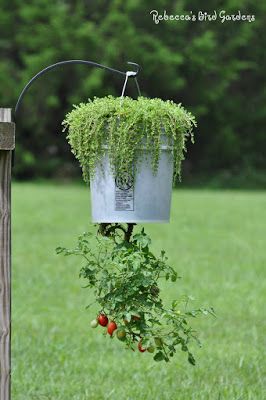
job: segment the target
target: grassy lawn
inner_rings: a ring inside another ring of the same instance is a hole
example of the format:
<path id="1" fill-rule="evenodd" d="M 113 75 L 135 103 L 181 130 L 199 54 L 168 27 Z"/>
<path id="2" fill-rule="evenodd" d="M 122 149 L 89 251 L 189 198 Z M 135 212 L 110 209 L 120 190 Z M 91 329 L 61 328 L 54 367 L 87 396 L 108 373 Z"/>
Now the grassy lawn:
<path id="1" fill-rule="evenodd" d="M 95 229 L 90 223 L 89 191 L 84 187 L 71 185 L 25 184 L 13 184 L 13 278 L 12 379 L 12 400 L 86 400 L 114 399 L 121 400 L 247 400 L 266 399 L 265 339 L 266 335 L 265 317 L 266 291 L 265 275 L 266 261 L 265 241 L 266 235 L 266 192 L 251 192 L 180 190 L 173 193 L 171 224 L 146 225 L 146 232 L 152 235 L 155 250 L 165 249 L 171 262 L 183 278 L 169 287 L 163 287 L 165 297 L 171 299 L 183 294 L 191 294 L 196 298 L 193 307 L 197 304 L 214 307 L 219 318 L 203 317 L 196 324 L 204 347 L 193 349 L 197 360 L 196 368 L 187 363 L 184 353 L 178 353 L 171 363 L 155 363 L 150 354 L 128 351 L 116 340 L 105 339 L 98 329 L 89 329 L 89 322 L 94 316 L 93 310 L 84 310 L 91 298 L 87 289 L 82 289 L 78 274 L 80 266 L 77 259 L 57 256 L 54 249 L 59 245 L 74 246 L 77 235 L 89 229 Z"/>

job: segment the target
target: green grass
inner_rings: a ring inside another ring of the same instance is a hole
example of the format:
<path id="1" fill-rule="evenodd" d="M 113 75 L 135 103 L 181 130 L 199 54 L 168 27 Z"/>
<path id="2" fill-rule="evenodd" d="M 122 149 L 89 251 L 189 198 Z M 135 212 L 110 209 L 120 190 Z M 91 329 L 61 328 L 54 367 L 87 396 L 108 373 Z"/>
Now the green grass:
<path id="1" fill-rule="evenodd" d="M 171 224 L 147 225 L 145 230 L 152 236 L 155 250 L 166 249 L 171 262 L 184 279 L 163 289 L 165 298 L 169 300 L 185 293 L 196 297 L 195 304 L 209 305 L 215 308 L 218 318 L 202 317 L 196 324 L 203 344 L 202 348 L 193 347 L 198 364 L 194 368 L 188 364 L 184 353 L 178 353 L 171 363 L 155 363 L 149 354 L 124 350 L 120 342 L 104 338 L 98 329 L 89 329 L 89 321 L 94 317 L 93 310 L 84 310 L 91 298 L 87 289 L 82 289 L 78 274 L 80 266 L 76 258 L 67 258 L 56 255 L 54 249 L 59 245 L 71 246 L 75 243 L 77 235 L 88 229 L 95 229 L 90 223 L 89 191 L 84 187 L 71 185 L 27 184 L 15 183 L 13 187 L 13 242 L 12 369 L 12 400 L 54 399 L 59 400 L 111 399 L 126 400 L 245 400 L 266 399 L 265 384 L 265 316 L 266 286 L 265 281 L 266 193 L 195 190 L 180 190 L 173 193 Z"/>

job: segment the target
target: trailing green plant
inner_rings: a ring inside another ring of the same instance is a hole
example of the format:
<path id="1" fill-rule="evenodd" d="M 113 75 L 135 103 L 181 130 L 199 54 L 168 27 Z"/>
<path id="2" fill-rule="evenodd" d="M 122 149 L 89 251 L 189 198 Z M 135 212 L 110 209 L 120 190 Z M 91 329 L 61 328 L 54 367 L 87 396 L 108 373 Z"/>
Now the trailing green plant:
<path id="1" fill-rule="evenodd" d="M 177 300 L 173 300 L 170 307 L 165 306 L 161 297 L 159 282 L 162 278 L 167 281 L 176 282 L 179 277 L 175 270 L 169 265 L 164 250 L 157 258 L 150 250 L 151 240 L 144 230 L 132 236 L 133 225 L 128 224 L 128 229 L 119 224 L 103 224 L 96 239 L 96 247 L 92 244 L 92 233 L 85 233 L 78 238 L 77 248 L 70 250 L 60 247 L 56 251 L 65 255 L 76 255 L 82 257 L 84 262 L 79 275 L 87 281 L 86 287 L 94 290 L 95 300 L 99 307 L 98 317 L 92 321 L 91 325 L 94 329 L 99 324 L 105 327 L 109 321 L 105 334 L 109 333 L 111 338 L 116 337 L 124 343 L 127 348 L 134 350 L 138 347 L 140 352 L 146 351 L 154 354 L 154 361 L 169 361 L 179 348 L 187 353 L 189 362 L 194 365 L 195 360 L 190 348 L 191 341 L 195 341 L 200 344 L 195 331 L 189 324 L 189 318 L 194 318 L 201 314 L 214 314 L 212 309 L 201 308 L 194 310 L 187 310 L 189 298 L 184 296 Z"/>
<path id="2" fill-rule="evenodd" d="M 63 122 L 64 130 L 68 130 L 67 137 L 72 150 L 82 167 L 84 180 L 89 183 L 90 177 L 94 177 L 96 166 L 103 167 L 103 155 L 107 148 L 112 172 L 114 176 L 122 176 L 125 171 L 131 171 L 134 164 L 134 174 L 136 174 L 140 160 L 147 155 L 146 149 L 151 155 L 152 172 L 156 174 L 159 162 L 162 142 L 171 147 L 174 160 L 174 180 L 178 175 L 180 178 L 181 165 L 186 149 L 186 140 L 189 136 L 193 142 L 193 128 L 197 124 L 192 114 L 184 109 L 181 105 L 169 100 L 165 101 L 158 98 L 151 99 L 140 97 L 136 100 L 126 97 L 122 99 L 111 96 L 102 98 L 95 98 L 87 103 L 82 103 L 78 105 L 68 114 Z"/>

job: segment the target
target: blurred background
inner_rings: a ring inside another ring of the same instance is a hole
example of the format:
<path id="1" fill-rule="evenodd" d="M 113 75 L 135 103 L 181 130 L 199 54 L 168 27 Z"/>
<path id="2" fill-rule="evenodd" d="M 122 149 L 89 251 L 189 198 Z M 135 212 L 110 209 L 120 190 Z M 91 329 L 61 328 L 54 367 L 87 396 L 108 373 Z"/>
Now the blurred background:
<path id="1" fill-rule="evenodd" d="M 196 144 L 190 146 L 184 168 L 182 185 L 194 185 L 214 187 L 261 188 L 266 186 L 265 130 L 266 120 L 266 100 L 265 79 L 266 62 L 265 47 L 266 3 L 262 1 L 234 0 L 210 0 L 203 11 L 225 9 L 228 14 L 241 10 L 246 14 L 256 14 L 255 22 L 215 22 L 165 21 L 155 24 L 150 13 L 152 9 L 174 15 L 202 9 L 201 2 L 185 0 L 179 1 L 156 0 L 152 2 L 140 0 L 89 1 L 81 0 L 34 0 L 30 1 L 0 0 L 0 103 L 1 107 L 14 107 L 20 92 L 31 77 L 48 65 L 65 59 L 87 59 L 126 71 L 128 60 L 139 63 L 142 68 L 139 79 L 142 94 L 149 97 L 159 97 L 180 102 L 196 116 L 198 127 L 195 132 Z M 45 75 L 33 84 L 23 101 L 17 120 L 16 160 L 14 174 L 16 179 L 21 180 L 54 178 L 59 179 L 80 179 L 80 170 L 70 151 L 61 127 L 62 120 L 72 106 L 95 96 L 120 95 L 124 78 L 89 66 L 70 65 L 55 70 Z M 136 92 L 132 81 L 126 93 L 134 98 Z"/>

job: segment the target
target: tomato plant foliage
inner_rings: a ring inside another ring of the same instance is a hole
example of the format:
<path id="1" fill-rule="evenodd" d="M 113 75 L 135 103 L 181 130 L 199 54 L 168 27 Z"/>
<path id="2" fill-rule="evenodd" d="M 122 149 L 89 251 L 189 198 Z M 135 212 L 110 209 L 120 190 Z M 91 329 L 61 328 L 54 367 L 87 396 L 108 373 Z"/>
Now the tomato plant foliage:
<path id="1" fill-rule="evenodd" d="M 170 308 L 164 305 L 158 282 L 162 279 L 175 283 L 179 277 L 176 272 L 169 264 L 164 251 L 157 257 L 150 251 L 151 239 L 143 230 L 139 233 L 135 234 L 130 241 L 125 240 L 114 230 L 112 235 L 108 237 L 98 235 L 96 239 L 96 248 L 92 241 L 92 236 L 89 232 L 79 236 L 76 248 L 71 250 L 59 246 L 56 251 L 65 255 L 76 255 L 83 258 L 84 263 L 79 274 L 88 282 L 86 287 L 94 290 L 95 299 L 99 306 L 99 313 L 103 313 L 110 319 L 116 322 L 118 329 L 125 331 L 125 337 L 123 343 L 134 351 L 141 340 L 141 348 L 156 348 L 153 357 L 155 361 L 169 361 L 178 348 L 188 353 L 188 362 L 194 365 L 195 360 L 190 350 L 189 345 L 193 340 L 200 344 L 196 334 L 189 323 L 189 318 L 194 318 L 201 314 L 213 313 L 212 309 L 201 308 L 194 310 L 188 310 L 187 306 L 189 298 L 185 297 L 172 301 Z"/>

